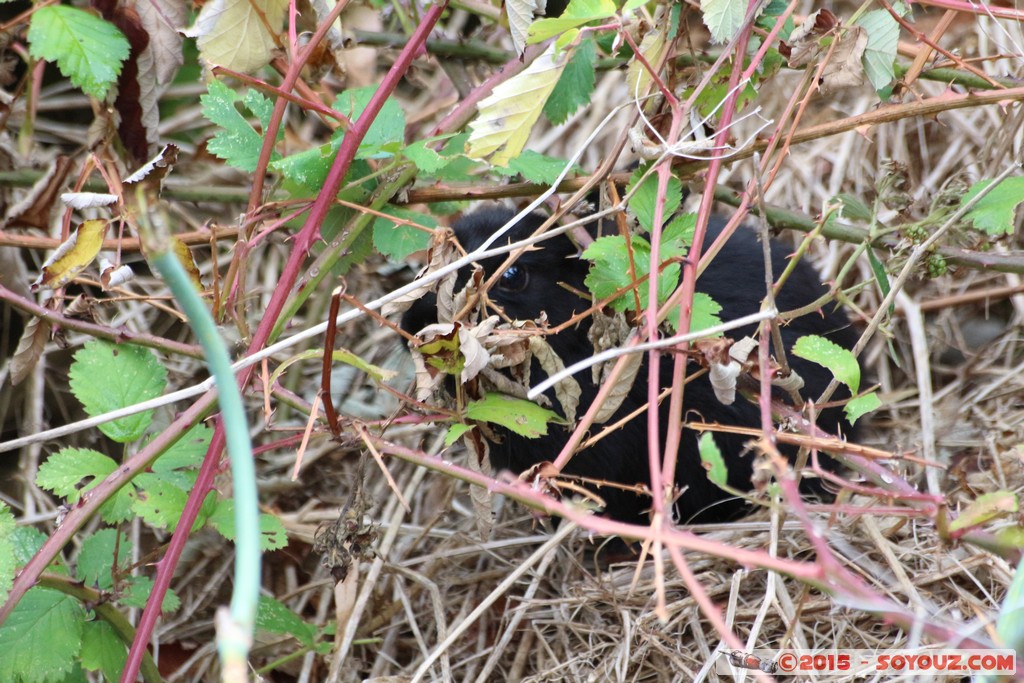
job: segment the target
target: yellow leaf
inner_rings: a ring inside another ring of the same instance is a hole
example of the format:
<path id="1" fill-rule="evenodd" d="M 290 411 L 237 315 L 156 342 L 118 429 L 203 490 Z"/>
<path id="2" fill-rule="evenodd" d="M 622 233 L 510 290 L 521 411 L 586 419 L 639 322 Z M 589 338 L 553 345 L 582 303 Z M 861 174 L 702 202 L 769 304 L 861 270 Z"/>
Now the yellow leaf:
<path id="1" fill-rule="evenodd" d="M 65 285 L 79 274 L 95 259 L 101 248 L 108 224 L 107 220 L 89 220 L 82 223 L 55 251 L 46 261 L 38 278 L 31 284 L 31 290 L 35 291 L 42 287 L 54 289 Z"/>
<path id="2" fill-rule="evenodd" d="M 211 0 L 204 4 L 194 26 L 185 31 L 185 35 L 196 38 L 202 59 L 209 65 L 220 65 L 245 73 L 255 71 L 270 62 L 272 52 L 276 47 L 275 34 L 281 31 L 287 6 L 287 0 Z"/>
<path id="3" fill-rule="evenodd" d="M 470 125 L 472 132 L 467 144 L 467 155 L 478 160 L 494 153 L 491 163 L 504 167 L 522 151 L 532 129 L 569 59 L 569 52 L 561 52 L 556 57 L 555 48 L 551 46 L 520 74 L 495 88 L 491 96 L 480 102 L 478 116 Z"/>
<path id="4" fill-rule="evenodd" d="M 648 90 L 653 80 L 652 76 L 645 65 L 634 57 L 629 64 L 627 75 L 628 90 L 630 97 L 639 98 L 648 94 Z M 639 48 L 648 65 L 656 69 L 661 62 L 662 56 L 666 48 L 666 43 L 663 31 L 656 29 L 652 29 L 643 38 Z"/>
<path id="5" fill-rule="evenodd" d="M 200 277 L 200 272 L 193 256 L 190 250 L 186 244 L 178 238 L 172 236 L 171 240 L 173 253 L 185 269 L 192 284 L 199 291 L 203 291 L 203 286 Z"/>

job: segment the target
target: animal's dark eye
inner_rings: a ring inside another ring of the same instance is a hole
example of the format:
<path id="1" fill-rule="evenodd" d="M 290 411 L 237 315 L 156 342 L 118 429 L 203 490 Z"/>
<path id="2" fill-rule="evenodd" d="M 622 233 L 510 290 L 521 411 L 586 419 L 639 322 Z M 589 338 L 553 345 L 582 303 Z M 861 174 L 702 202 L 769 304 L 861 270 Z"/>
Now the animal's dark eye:
<path id="1" fill-rule="evenodd" d="M 529 272 L 525 267 L 518 265 L 512 265 L 502 273 L 497 283 L 498 288 L 507 292 L 521 292 L 526 288 L 529 282 Z"/>

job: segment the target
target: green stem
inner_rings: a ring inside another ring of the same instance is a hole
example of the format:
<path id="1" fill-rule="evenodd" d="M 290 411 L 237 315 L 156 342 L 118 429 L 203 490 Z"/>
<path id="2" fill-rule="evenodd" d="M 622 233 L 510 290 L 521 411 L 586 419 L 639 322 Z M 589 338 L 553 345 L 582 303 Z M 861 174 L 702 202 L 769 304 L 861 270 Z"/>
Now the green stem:
<path id="1" fill-rule="evenodd" d="M 250 437 L 242 400 L 231 366 L 231 360 L 211 315 L 190 281 L 182 265 L 173 253 L 165 249 L 153 249 L 151 262 L 166 282 L 188 320 L 205 352 L 207 364 L 216 381 L 232 474 L 235 524 L 236 528 L 234 582 L 229 621 L 218 620 L 218 647 L 222 663 L 226 667 L 240 663 L 244 671 L 254 631 L 261 572 L 261 562 L 258 497 Z"/>

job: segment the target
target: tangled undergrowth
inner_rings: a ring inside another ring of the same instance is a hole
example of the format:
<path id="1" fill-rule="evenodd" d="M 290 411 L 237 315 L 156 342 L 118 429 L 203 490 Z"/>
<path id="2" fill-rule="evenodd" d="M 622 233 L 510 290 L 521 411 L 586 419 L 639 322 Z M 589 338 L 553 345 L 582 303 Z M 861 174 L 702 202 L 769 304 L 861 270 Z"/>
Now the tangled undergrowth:
<path id="1" fill-rule="evenodd" d="M 814 10 L 807 3 L 768 8 L 740 68 L 733 70 L 733 43 L 708 37 L 724 29 L 690 6 L 654 2 L 596 17 L 579 36 L 557 31 L 577 56 L 589 49 L 593 87 L 559 83 L 552 107 L 530 133 L 527 153 L 465 149 L 469 136 L 432 145 L 436 137 L 480 130 L 476 104 L 538 60 L 544 41 L 526 46 L 522 62 L 495 5 L 474 2 L 442 14 L 437 6 L 348 7 L 341 32 L 301 62 L 298 49 L 322 23 L 306 8 L 293 36 L 283 30 L 268 42 L 284 47 L 261 63 L 218 68 L 207 84 L 196 60 L 235 36 L 181 12 L 177 26 L 195 22 L 198 40 L 158 48 L 183 58 L 182 68 L 148 72 L 130 28 L 171 36 L 112 4 L 100 9 L 131 43 L 117 95 L 57 71 L 34 16 L 66 5 L 7 4 L 27 13 L 0 21 L 0 210 L 0 449 L 0 544 L 15 564 L 0 564 L 1 620 L 25 613 L 45 590 L 71 626 L 35 638 L 0 624 L 0 679 L 23 681 L 119 680 L 132 642 L 146 680 L 199 681 L 220 677 L 215 612 L 233 599 L 232 488 L 216 423 L 198 339 L 154 268 L 152 234 L 166 224 L 192 256 L 184 259 L 236 360 L 274 344 L 265 360 L 240 373 L 255 453 L 262 533 L 261 599 L 249 662 L 263 680 L 658 681 L 717 680 L 719 653 L 737 650 L 903 650 L 1021 646 L 1013 584 L 1022 544 L 1018 499 L 1024 486 L 1024 252 L 1015 208 L 1020 196 L 1024 38 L 1015 9 L 993 16 L 949 2 L 914 6 L 915 23 L 897 27 L 892 83 L 845 82 L 860 60 L 842 62 L 833 45 L 856 41 L 856 8 L 821 17 L 809 63 L 794 63 L 784 49 L 800 46 L 789 25 L 776 36 L 771 26 Z M 603 182 L 651 151 L 692 187 L 688 209 L 717 194 L 719 213 L 762 208 L 794 247 L 816 230 L 808 254 L 865 335 L 863 384 L 880 399 L 848 451 L 888 470 L 874 479 L 868 465 L 846 469 L 836 502 L 803 506 L 785 497 L 737 523 L 669 529 L 643 559 L 600 560 L 604 526 L 568 495 L 559 503 L 504 475 L 474 470 L 463 446 L 445 444 L 449 412 L 413 401 L 414 365 L 395 325 L 366 306 L 408 284 L 429 258 L 427 232 L 484 197 L 524 203 L 551 188 L 568 158 L 579 166 L 557 186 L 564 205 L 590 179 Z M 154 391 L 128 403 L 189 388 L 118 437 L 95 427 L 46 432 L 104 411 L 82 397 L 116 379 L 127 352 L 106 352 L 96 339 L 152 350 L 138 362 Z M 1007 175 L 999 224 L 950 219 L 980 181 Z M 48 254 L 75 235 L 111 260 L 46 261 Z M 635 93 L 659 85 L 630 54 L 639 50 L 687 111 Z M 115 204 L 72 209 L 57 198 L 64 191 L 111 193 Z M 208 426 L 163 460 L 153 460 L 171 439 L 205 418 Z M 361 119 L 380 83 L 390 96 L 368 133 Z M 141 180 L 126 180 L 166 143 L 174 143 Z M 12 645 L 51 653 L 28 664 L 10 656 Z M 704 136 L 728 134 L 720 167 Z M 669 140 L 676 124 L 702 129 L 682 142 Z M 148 74 L 160 85 L 155 93 L 132 91 Z M 173 602 L 163 600 L 157 569 L 166 573 Z M 537 511 L 543 507 L 570 519 L 556 526 Z M 324 326 L 334 363 L 323 370 Z M 321 404 L 321 388 L 330 388 L 334 417 Z M 422 52 L 422 26 L 440 20 Z M 155 108 L 133 119 L 128 102 Z M 267 22 L 288 3 L 266 3 Z M 748 88 L 729 88 L 732 75 L 747 78 Z M 348 175 L 331 165 L 348 153 Z"/>

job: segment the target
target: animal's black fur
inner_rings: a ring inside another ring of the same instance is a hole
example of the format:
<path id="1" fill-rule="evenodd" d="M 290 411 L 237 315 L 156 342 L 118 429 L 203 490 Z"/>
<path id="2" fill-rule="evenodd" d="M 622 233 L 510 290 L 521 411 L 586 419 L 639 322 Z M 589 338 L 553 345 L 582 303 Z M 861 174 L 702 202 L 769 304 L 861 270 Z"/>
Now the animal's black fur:
<path id="1" fill-rule="evenodd" d="M 578 257 L 578 248 L 566 237 L 544 241 L 539 249 L 525 252 L 513 266 L 521 270 L 509 274 L 513 291 L 495 285 L 488 295 L 511 319 L 534 320 L 544 311 L 553 327 L 592 305 L 571 290 L 586 292 L 584 281 L 590 263 Z M 708 294 L 723 307 L 720 316 L 724 322 L 759 311 L 765 287 L 762 247 L 752 230 L 738 230 L 698 280 L 697 289 Z M 563 472 L 567 474 L 631 484 L 648 482 L 648 454 L 647 421 L 645 413 L 587 449 L 575 455 Z M 707 522 L 734 518 L 746 509 L 742 502 L 732 498 L 708 479 L 698 453 L 696 433 L 684 432 L 676 470 L 676 483 L 684 489 L 675 506 L 680 522 Z M 554 459 L 567 441 L 568 431 L 553 425 L 546 436 L 532 440 L 501 430 L 502 442 L 491 445 L 491 466 L 519 473 L 537 463 Z M 707 422 L 760 427 L 760 409 L 739 394 L 732 405 L 723 405 L 715 396 L 706 374 L 685 387 L 684 412 L 697 413 Z M 819 313 L 804 315 L 781 329 L 787 349 L 802 335 L 817 334 L 850 349 L 856 339 L 844 313 L 832 304 Z M 514 215 L 506 208 L 487 208 L 463 217 L 453 225 L 457 238 L 467 252 L 475 249 Z M 801 262 L 776 299 L 780 312 L 803 307 L 827 292 L 813 268 Z M 719 433 L 714 437 L 727 463 L 730 486 L 742 490 L 750 490 L 753 455 L 746 447 L 747 437 Z M 588 335 L 589 319 L 547 339 L 566 366 L 594 354 Z M 598 493 L 607 501 L 607 515 L 625 521 L 641 521 L 651 499 L 606 486 Z M 803 397 L 817 398 L 830 380 L 830 373 L 820 366 L 788 354 L 789 362 L 805 381 Z M 436 299 L 430 294 L 415 304 L 402 319 L 403 328 L 413 333 L 436 320 Z M 646 360 L 631 391 L 611 422 L 647 403 Z M 545 218 L 533 214 L 516 225 L 501 242 L 517 241 L 532 234 Z M 846 424 L 839 409 L 832 408 L 816 416 L 819 427 L 833 433 Z M 581 411 L 590 405 L 598 389 L 587 370 L 575 376 L 582 388 Z M 774 276 L 781 274 L 787 263 L 785 250 L 777 242 L 771 245 Z M 479 262 L 488 277 L 504 262 L 505 255 Z M 670 386 L 671 358 L 661 360 L 662 386 Z M 724 223 L 713 218 L 705 243 L 709 244 L 719 234 Z M 669 401 L 664 401 L 659 422 L 664 442 Z M 535 360 L 530 374 L 534 384 L 545 375 Z M 755 333 L 752 327 L 732 332 L 734 340 Z M 468 275 L 461 274 L 460 288 Z M 814 483 L 804 487 L 815 491 Z"/>

